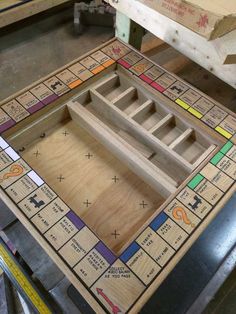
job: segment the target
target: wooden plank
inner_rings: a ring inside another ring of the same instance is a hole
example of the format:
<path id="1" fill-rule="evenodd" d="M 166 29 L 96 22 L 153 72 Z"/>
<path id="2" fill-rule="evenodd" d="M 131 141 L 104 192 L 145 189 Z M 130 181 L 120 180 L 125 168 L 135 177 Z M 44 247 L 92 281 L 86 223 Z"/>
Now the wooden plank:
<path id="1" fill-rule="evenodd" d="M 116 16 L 116 37 L 122 38 L 123 41 L 128 43 L 134 46 L 135 48 L 140 49 L 141 47 L 142 42 L 142 38 L 144 34 L 144 29 L 138 24 L 128 18 L 127 17 L 127 16 L 123 14 L 118 12 Z"/>
<path id="2" fill-rule="evenodd" d="M 168 48 L 170 46 L 162 40 L 154 36 L 153 37 L 151 33 L 146 33 L 148 34 L 144 35 L 142 42 L 141 50 L 139 51 L 149 57 L 150 57 Z"/>
<path id="3" fill-rule="evenodd" d="M 16 22 L 36 14 L 54 7 L 59 5 L 71 1 L 69 0 L 34 0 L 29 2 L 28 2 L 16 7 L 14 7 L 1 13 L 0 14 L 0 28 Z"/>
<path id="4" fill-rule="evenodd" d="M 193 64 L 193 63 L 190 59 L 185 56 L 181 54 L 181 55 L 178 56 L 170 60 L 169 60 L 163 65 L 165 69 L 169 71 L 177 74 L 180 72 L 185 70 L 189 66 Z M 188 81 L 187 78 L 186 80 Z"/>
<path id="5" fill-rule="evenodd" d="M 131 19 L 142 26 L 149 31 L 194 61 L 233 87 L 236 88 L 236 81 L 235 77 L 236 65 L 222 65 L 222 62 L 217 52 L 213 43 L 208 41 L 204 38 L 165 16 L 157 12 L 143 4 L 133 0 L 128 1 L 120 0 L 118 3 L 112 2 L 111 5 Z"/>
<path id="6" fill-rule="evenodd" d="M 197 0 L 178 0 L 172 1 L 162 0 L 158 1 L 150 0 L 138 0 L 141 2 L 157 11 L 162 14 L 181 24 L 208 39 L 214 39 L 219 37 L 227 33 L 236 28 L 236 8 L 235 1 L 233 0 L 226 1 L 222 0 L 211 1 Z"/>
<path id="7" fill-rule="evenodd" d="M 10 8 L 18 6 L 23 4 L 28 1 L 32 1 L 30 0 L 2 0 L 0 3 L 0 12 L 7 10 L 11 9 Z"/>
<path id="8" fill-rule="evenodd" d="M 217 39 L 212 42 L 215 47 L 216 51 L 218 52 L 220 59 L 221 60 L 223 64 L 236 64 L 236 30 L 234 30 L 220 38 Z"/>

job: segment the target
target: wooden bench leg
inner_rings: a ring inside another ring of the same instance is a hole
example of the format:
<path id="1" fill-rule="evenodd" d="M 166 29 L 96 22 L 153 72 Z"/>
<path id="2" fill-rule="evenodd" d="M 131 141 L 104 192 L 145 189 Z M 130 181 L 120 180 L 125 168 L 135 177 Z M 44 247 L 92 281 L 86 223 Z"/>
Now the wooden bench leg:
<path id="1" fill-rule="evenodd" d="M 140 50 L 142 42 L 142 38 L 144 34 L 144 28 L 132 20 L 122 13 L 118 11 L 117 10 L 116 17 L 116 37 L 120 38 L 122 40 L 130 44 L 137 49 Z"/>

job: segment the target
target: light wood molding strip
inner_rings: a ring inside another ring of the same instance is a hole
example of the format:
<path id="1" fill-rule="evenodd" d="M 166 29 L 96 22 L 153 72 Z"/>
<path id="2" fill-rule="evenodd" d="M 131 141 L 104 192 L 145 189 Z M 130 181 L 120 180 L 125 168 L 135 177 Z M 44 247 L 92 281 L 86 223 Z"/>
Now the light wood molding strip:
<path id="1" fill-rule="evenodd" d="M 177 139 L 172 142 L 169 146 L 171 149 L 175 149 L 175 148 L 186 140 L 191 136 L 192 133 L 193 135 L 194 130 L 190 128 L 189 128 L 183 132 Z"/>
<path id="2" fill-rule="evenodd" d="M 116 98 L 111 101 L 113 104 L 114 105 L 118 107 L 118 108 L 125 102 L 131 98 L 134 97 L 136 92 L 137 92 L 136 88 L 131 86 L 132 87 L 127 88 L 124 92 L 120 93 Z"/>
<path id="3" fill-rule="evenodd" d="M 210 154 L 211 153 L 215 150 L 217 146 L 213 144 L 214 145 L 212 145 L 198 158 L 194 164 L 193 163 L 194 168 L 198 167 Z"/>
<path id="4" fill-rule="evenodd" d="M 153 133 L 159 129 L 160 129 L 168 124 L 171 120 L 172 119 L 174 118 L 174 115 L 170 113 L 168 114 L 155 125 L 149 130 L 149 133 L 153 134 Z"/>
<path id="5" fill-rule="evenodd" d="M 140 106 L 135 110 L 129 114 L 130 119 L 131 118 L 134 118 L 136 115 L 149 106 L 151 106 L 153 103 L 153 101 L 149 99 L 147 101 Z"/>

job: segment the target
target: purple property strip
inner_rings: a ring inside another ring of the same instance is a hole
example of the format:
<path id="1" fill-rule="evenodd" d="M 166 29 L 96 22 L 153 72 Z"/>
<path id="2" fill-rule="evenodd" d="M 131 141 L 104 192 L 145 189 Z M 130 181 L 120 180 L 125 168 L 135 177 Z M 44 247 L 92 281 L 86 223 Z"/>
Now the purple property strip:
<path id="1" fill-rule="evenodd" d="M 48 105 L 49 104 L 58 98 L 60 97 L 55 94 L 54 94 L 52 95 L 51 95 L 44 99 L 42 101 L 44 105 Z"/>
<path id="2" fill-rule="evenodd" d="M 32 114 L 37 111 L 44 107 L 45 106 L 42 102 L 38 102 L 38 103 L 27 109 L 28 112 Z"/>
<path id="3" fill-rule="evenodd" d="M 15 125 L 15 123 L 12 119 L 6 122 L 1 125 L 0 126 L 0 133 L 1 133 L 8 129 L 14 125 Z"/>
<path id="4" fill-rule="evenodd" d="M 85 225 L 85 223 L 72 211 L 71 211 L 66 214 L 68 215 L 66 215 L 69 220 L 75 225 L 78 230 L 81 230 Z"/>
<path id="5" fill-rule="evenodd" d="M 95 248 L 106 260 L 110 265 L 114 263 L 114 262 L 117 258 L 104 244 L 104 243 L 100 241 L 95 247 Z"/>

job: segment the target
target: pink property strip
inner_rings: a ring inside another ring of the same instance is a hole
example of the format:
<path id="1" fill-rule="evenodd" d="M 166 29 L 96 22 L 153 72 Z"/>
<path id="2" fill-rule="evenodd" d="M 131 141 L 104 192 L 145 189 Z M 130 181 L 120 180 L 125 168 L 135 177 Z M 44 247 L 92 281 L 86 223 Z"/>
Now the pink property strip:
<path id="1" fill-rule="evenodd" d="M 117 61 L 118 63 L 128 69 L 129 67 L 130 69 L 131 65 L 125 61 L 121 59 Z"/>
<path id="2" fill-rule="evenodd" d="M 150 84 L 154 81 L 152 80 L 145 75 L 143 74 L 142 74 L 138 77 L 147 83 Z"/>
<path id="3" fill-rule="evenodd" d="M 165 91 L 165 88 L 164 88 L 160 85 L 155 82 L 151 83 L 150 85 L 157 90 L 162 93 Z"/>

